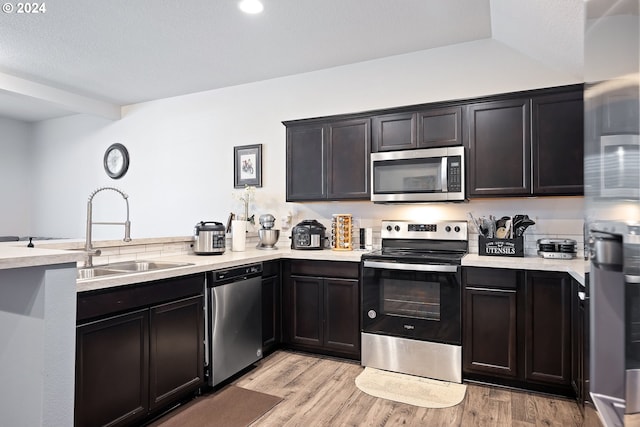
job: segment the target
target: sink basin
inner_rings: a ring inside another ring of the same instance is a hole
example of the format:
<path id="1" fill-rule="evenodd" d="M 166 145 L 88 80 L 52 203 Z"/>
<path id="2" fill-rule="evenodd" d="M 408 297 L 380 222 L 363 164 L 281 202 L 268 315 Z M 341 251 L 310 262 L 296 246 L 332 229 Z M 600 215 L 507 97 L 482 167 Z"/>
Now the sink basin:
<path id="1" fill-rule="evenodd" d="M 81 268 L 77 270 L 77 280 L 85 280 L 99 277 L 104 276 L 118 274 L 123 274 L 118 271 L 112 271 L 107 269 L 95 267 L 91 268 Z"/>
<path id="2" fill-rule="evenodd" d="M 140 272 L 161 270 L 191 265 L 194 265 L 191 263 L 166 262 L 156 261 L 147 261 L 138 260 L 134 261 L 127 261 L 85 268 L 79 268 L 77 271 L 77 280 L 86 280 L 105 276 L 118 275 L 122 275 Z"/>
<path id="3" fill-rule="evenodd" d="M 149 271 L 163 269 L 173 268 L 190 265 L 194 265 L 189 263 L 162 262 L 156 261 L 142 261 L 138 260 L 134 261 L 129 261 L 109 264 L 100 267 L 112 270 L 131 272 Z"/>

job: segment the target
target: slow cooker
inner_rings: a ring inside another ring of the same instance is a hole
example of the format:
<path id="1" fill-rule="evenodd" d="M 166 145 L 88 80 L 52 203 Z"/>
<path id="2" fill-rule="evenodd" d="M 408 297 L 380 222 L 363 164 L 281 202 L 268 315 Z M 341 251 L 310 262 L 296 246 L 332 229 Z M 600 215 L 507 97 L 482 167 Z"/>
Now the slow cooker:
<path id="1" fill-rule="evenodd" d="M 213 221 L 202 221 L 195 225 L 194 236 L 194 241 L 193 245 L 194 253 L 200 255 L 210 255 L 223 254 L 225 251 L 225 227 L 222 223 Z"/>
<path id="2" fill-rule="evenodd" d="M 316 220 L 304 220 L 292 228 L 291 245 L 291 249 L 323 249 L 325 242 L 325 226 L 320 223 Z"/>

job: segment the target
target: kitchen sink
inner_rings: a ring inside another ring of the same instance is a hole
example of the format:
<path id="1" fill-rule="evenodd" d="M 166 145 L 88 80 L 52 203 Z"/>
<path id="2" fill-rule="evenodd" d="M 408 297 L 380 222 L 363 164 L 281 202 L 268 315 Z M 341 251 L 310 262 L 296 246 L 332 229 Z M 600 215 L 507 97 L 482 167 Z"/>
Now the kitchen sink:
<path id="1" fill-rule="evenodd" d="M 116 270 L 130 272 L 134 272 L 147 271 L 179 267 L 183 266 L 194 265 L 190 263 L 163 262 L 155 261 L 143 261 L 137 260 L 135 261 L 130 261 L 108 264 L 104 266 L 99 266 L 102 268 L 106 268 L 110 270 Z"/>
<path id="2" fill-rule="evenodd" d="M 77 271 L 77 280 L 86 280 L 103 276 L 122 275 L 140 272 L 153 271 L 191 265 L 195 265 L 191 263 L 168 262 L 135 260 L 137 261 L 127 261 L 114 263 L 92 267 L 84 268 L 79 268 Z"/>
<path id="3" fill-rule="evenodd" d="M 77 280 L 86 280 L 96 278 L 103 276 L 118 274 L 123 274 L 119 271 L 114 271 L 102 268 L 94 267 L 90 267 L 88 268 L 81 268 L 77 270 Z"/>

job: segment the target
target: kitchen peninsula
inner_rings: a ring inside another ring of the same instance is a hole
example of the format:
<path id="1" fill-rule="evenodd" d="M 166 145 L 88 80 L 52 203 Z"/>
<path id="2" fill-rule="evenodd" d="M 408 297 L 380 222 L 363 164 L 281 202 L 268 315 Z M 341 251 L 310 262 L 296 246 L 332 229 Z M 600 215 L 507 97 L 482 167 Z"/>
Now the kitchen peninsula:
<path id="1" fill-rule="evenodd" d="M 0 339 L 2 346 L 0 357 L 3 368 L 3 381 L 0 389 L 3 397 L 0 406 L 4 425 L 63 426 L 73 425 L 74 394 L 74 364 L 76 301 L 76 263 L 85 256 L 80 252 L 21 247 L 2 245 L 0 249 Z"/>
<path id="2" fill-rule="evenodd" d="M 277 260 L 296 259 L 358 263 L 364 251 L 290 250 L 284 242 L 280 242 L 280 249 L 266 251 L 251 248 L 241 252 L 227 251 L 223 254 L 214 256 L 197 256 L 188 251 L 180 254 L 165 255 L 137 253 L 127 254 L 133 259 L 160 260 L 188 264 L 171 269 L 126 274 L 76 281 L 76 263 L 84 259 L 84 252 L 76 250 L 44 249 L 42 247 L 62 248 L 65 244 L 40 242 L 36 248 L 14 247 L 15 243 L 0 245 L 0 315 L 3 340 L 12 351 L 3 356 L 12 376 L 5 383 L 7 388 L 2 406 L 6 414 L 15 413 L 14 408 L 20 407 L 19 396 L 37 396 L 40 410 L 16 415 L 11 424 L 44 425 L 69 425 L 73 423 L 76 305 L 76 295 L 83 292 L 132 285 L 231 267 L 244 264 Z M 584 282 L 585 263 L 582 259 L 570 260 L 544 260 L 534 256 L 519 258 L 489 257 L 467 254 L 462 261 L 462 266 L 475 266 L 527 270 L 544 270 L 568 273 L 580 282 Z M 135 244 L 157 244 L 158 239 L 139 239 Z M 39 372 L 41 375 L 24 375 L 24 372 Z M 76 242 L 67 244 L 67 249 L 75 248 Z M 131 251 L 131 244 L 119 242 Z M 34 395 L 33 390 L 43 390 Z M 108 261 L 102 258 L 100 264 Z"/>

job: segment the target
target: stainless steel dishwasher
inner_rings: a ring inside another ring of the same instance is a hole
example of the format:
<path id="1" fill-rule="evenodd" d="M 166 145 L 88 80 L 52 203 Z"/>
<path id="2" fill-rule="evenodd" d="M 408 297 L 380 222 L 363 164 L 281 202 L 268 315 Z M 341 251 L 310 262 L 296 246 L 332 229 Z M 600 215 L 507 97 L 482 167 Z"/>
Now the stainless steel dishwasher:
<path id="1" fill-rule="evenodd" d="M 214 386 L 234 375 L 262 358 L 262 319 L 261 310 L 262 264 L 258 263 L 210 272 L 208 279 L 208 327 L 209 385 Z"/>

